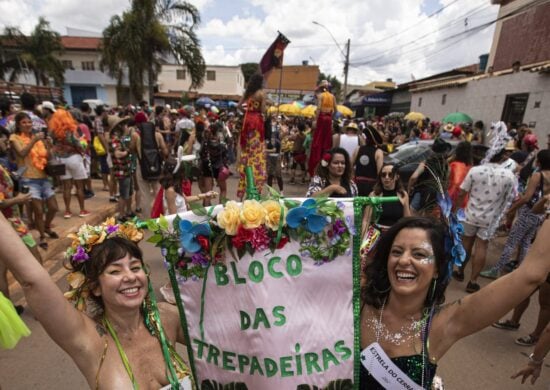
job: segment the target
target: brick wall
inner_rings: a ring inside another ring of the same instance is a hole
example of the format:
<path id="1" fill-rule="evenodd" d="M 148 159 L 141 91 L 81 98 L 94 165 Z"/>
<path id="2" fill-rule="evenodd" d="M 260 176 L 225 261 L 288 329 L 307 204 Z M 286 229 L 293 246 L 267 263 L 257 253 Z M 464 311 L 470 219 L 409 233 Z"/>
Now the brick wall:
<path id="1" fill-rule="evenodd" d="M 520 61 L 521 65 L 525 65 L 550 60 L 550 2 L 533 8 L 525 12 L 507 20 L 503 21 L 497 48 L 494 59 L 493 66 L 494 71 L 511 68 L 514 61 Z"/>

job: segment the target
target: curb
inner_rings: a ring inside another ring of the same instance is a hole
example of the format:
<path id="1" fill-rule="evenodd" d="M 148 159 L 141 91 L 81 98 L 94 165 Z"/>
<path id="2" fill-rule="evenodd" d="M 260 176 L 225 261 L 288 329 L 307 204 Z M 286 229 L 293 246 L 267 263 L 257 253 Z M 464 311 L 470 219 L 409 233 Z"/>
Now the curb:
<path id="1" fill-rule="evenodd" d="M 81 225 L 85 224 L 96 225 L 102 222 L 107 218 L 114 215 L 116 210 L 116 205 L 109 204 L 99 209 L 95 209 L 92 215 L 86 218 L 79 218 L 74 220 L 76 221 L 63 230 L 58 232 L 59 238 L 52 242 L 50 242 L 48 250 L 43 255 L 43 262 L 52 261 L 67 248 L 72 244 L 71 239 L 66 236 L 69 234 L 78 231 Z"/>

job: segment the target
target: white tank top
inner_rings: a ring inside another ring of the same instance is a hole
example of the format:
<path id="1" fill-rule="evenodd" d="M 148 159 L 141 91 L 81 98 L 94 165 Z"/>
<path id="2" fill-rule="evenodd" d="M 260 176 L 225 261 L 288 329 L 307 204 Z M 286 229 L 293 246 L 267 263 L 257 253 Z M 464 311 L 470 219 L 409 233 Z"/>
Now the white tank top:
<path id="1" fill-rule="evenodd" d="M 347 151 L 350 159 L 352 158 L 354 152 L 359 145 L 359 137 L 356 135 L 352 135 L 342 134 L 341 133 L 340 138 L 339 146 Z"/>
<path id="2" fill-rule="evenodd" d="M 177 214 L 182 213 L 188 211 L 187 209 L 187 205 L 184 197 L 176 192 L 175 204 L 176 206 L 176 212 Z M 163 201 L 163 203 L 164 215 L 168 215 L 168 209 L 166 197 L 166 192 L 164 192 Z"/>

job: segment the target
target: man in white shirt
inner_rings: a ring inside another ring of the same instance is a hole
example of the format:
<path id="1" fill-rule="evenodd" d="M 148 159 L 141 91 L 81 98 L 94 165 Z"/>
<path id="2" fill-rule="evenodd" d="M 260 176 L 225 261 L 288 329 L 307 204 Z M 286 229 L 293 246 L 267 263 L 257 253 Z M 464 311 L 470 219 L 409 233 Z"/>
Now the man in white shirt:
<path id="1" fill-rule="evenodd" d="M 513 172 L 501 165 L 507 158 L 506 150 L 502 149 L 490 159 L 490 162 L 471 168 L 460 187 L 461 191 L 454 206 L 461 205 L 465 196 L 469 193 L 469 199 L 465 211 L 463 244 L 467 254 L 471 255 L 474 242 L 476 249 L 471 261 L 472 265 L 472 273 L 466 291 L 471 293 L 480 289 L 477 279 L 485 265 L 488 242 L 494 235 L 502 217 L 516 196 L 517 180 Z"/>

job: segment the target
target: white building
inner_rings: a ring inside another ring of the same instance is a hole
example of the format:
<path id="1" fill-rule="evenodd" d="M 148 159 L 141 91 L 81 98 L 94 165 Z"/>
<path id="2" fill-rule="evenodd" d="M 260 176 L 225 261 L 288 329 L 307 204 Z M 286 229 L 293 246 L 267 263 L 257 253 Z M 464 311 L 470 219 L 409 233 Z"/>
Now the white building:
<path id="1" fill-rule="evenodd" d="M 471 75 L 433 78 L 425 81 L 410 83 L 411 103 L 410 110 L 421 112 L 433 120 L 440 120 L 448 113 L 458 111 L 466 113 L 476 121 L 481 120 L 487 125 L 492 121 L 502 120 L 514 127 L 525 122 L 539 138 L 539 144 L 543 148 L 550 139 L 550 66 L 550 23 L 550 3 L 531 0 L 492 0 L 501 5 L 498 18 L 502 18 L 496 26 L 487 67 L 481 66 L 481 73 Z"/>
<path id="2" fill-rule="evenodd" d="M 155 94 L 155 103 L 162 104 L 180 100 L 184 94 L 187 98 L 192 99 L 203 96 L 209 97 L 214 100 L 227 100 L 238 101 L 244 92 L 245 84 L 243 72 L 240 66 L 206 65 L 206 72 L 203 85 L 197 89 L 190 89 L 191 81 L 189 74 L 186 68 L 180 65 L 172 64 L 163 64 L 160 72 L 157 78 L 157 84 L 158 90 Z"/>

